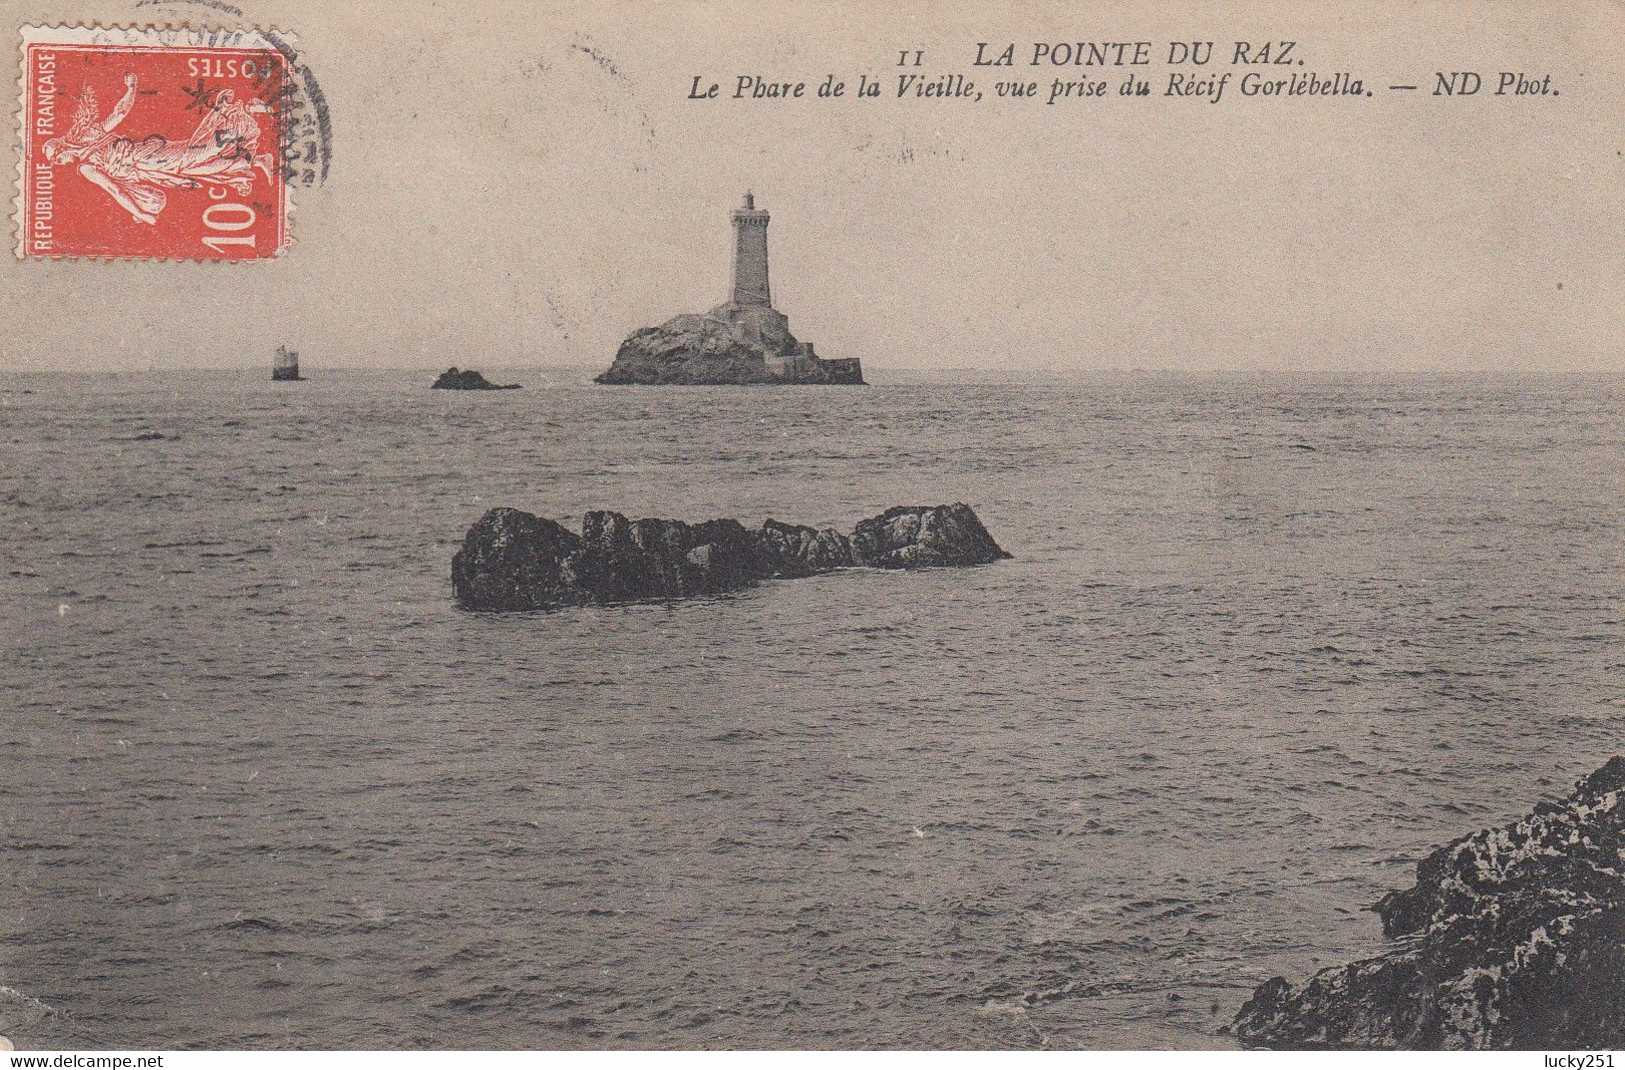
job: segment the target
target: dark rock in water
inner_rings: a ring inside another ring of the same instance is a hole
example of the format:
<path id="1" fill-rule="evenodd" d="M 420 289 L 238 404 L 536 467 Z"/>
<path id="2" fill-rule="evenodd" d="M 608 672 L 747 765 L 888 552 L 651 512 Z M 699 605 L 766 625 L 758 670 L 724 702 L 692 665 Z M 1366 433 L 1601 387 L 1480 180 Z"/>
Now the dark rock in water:
<path id="1" fill-rule="evenodd" d="M 729 385 L 774 384 L 864 385 L 859 360 L 827 360 L 817 357 L 810 346 L 797 341 L 785 328 L 776 330 L 777 322 L 753 323 L 748 331 L 729 318 L 730 310 L 724 307 L 705 314 L 682 314 L 659 326 L 637 330 L 623 342 L 610 368 L 594 380 L 607 385 Z"/>
<path id="2" fill-rule="evenodd" d="M 453 592 L 463 607 L 481 610 L 532 610 L 559 606 L 680 598 L 720 593 L 749 586 L 774 573 L 758 539 L 735 520 L 716 520 L 696 525 L 665 519 L 630 520 L 617 512 L 598 511 L 587 513 L 580 537 L 552 521 L 508 508 L 488 511 L 468 532 L 462 549 L 452 559 Z"/>
<path id="3" fill-rule="evenodd" d="M 463 370 L 453 367 L 440 375 L 432 385 L 433 389 L 481 390 L 500 390 L 519 389 L 521 384 L 494 384 L 485 379 L 480 372 L 473 370 Z"/>
<path id="4" fill-rule="evenodd" d="M 819 530 L 808 526 L 785 524 L 769 518 L 757 534 L 776 576 L 789 578 L 804 576 L 854 565 L 854 559 L 850 539 L 832 529 Z"/>
<path id="5" fill-rule="evenodd" d="M 769 383 L 762 347 L 736 335 L 726 322 L 699 315 L 681 315 L 660 326 L 637 330 L 623 342 L 610 369 L 594 379 L 597 383 L 615 385 L 689 385 Z"/>
<path id="6" fill-rule="evenodd" d="M 563 563 L 579 551 L 581 538 L 553 521 L 511 508 L 491 509 L 470 528 L 461 550 L 454 556 L 452 564 L 453 587 L 460 603 L 490 610 L 528 610 L 562 602 L 558 594 L 564 588 Z"/>
<path id="7" fill-rule="evenodd" d="M 615 512 L 588 512 L 580 536 L 551 521 L 515 509 L 492 509 L 471 527 L 452 562 L 453 591 L 461 607 L 485 611 L 531 610 L 574 605 L 674 599 L 716 594 L 748 587 L 763 579 L 803 577 L 865 563 L 855 552 L 856 540 L 832 531 L 768 520 L 754 532 L 731 518 L 693 524 L 661 519 L 631 520 Z M 877 556 L 888 569 L 977 564 L 1011 556 L 997 546 L 968 506 L 960 505 L 896 509 L 858 525 L 885 551 Z"/>
<path id="8" fill-rule="evenodd" d="M 692 526 L 679 521 L 658 519 L 629 520 L 616 512 L 589 512 L 584 519 L 581 552 L 565 562 L 565 573 L 573 582 L 560 600 L 578 603 L 617 602 L 645 599 L 671 599 L 713 594 L 750 586 L 765 575 L 757 545 L 745 528 L 735 520 L 715 520 Z"/>
<path id="9" fill-rule="evenodd" d="M 857 564 L 879 568 L 910 568 L 936 566 L 961 566 L 987 563 L 1011 557 L 993 539 L 972 510 L 961 502 L 948 506 L 901 506 L 890 509 L 880 516 L 859 523 L 852 538 L 852 547 Z"/>
<path id="10" fill-rule="evenodd" d="M 1387 896 L 1374 907 L 1395 947 L 1377 958 L 1321 971 L 1297 989 L 1278 976 L 1261 986 L 1236 1017 L 1235 1033 L 1248 1046 L 1301 1049 L 1619 1049 L 1625 1045 L 1625 757 L 1617 756 L 1586 778 L 1561 802 L 1539 804 L 1528 818 L 1466 836 L 1432 853 L 1419 866 L 1416 886 Z"/>

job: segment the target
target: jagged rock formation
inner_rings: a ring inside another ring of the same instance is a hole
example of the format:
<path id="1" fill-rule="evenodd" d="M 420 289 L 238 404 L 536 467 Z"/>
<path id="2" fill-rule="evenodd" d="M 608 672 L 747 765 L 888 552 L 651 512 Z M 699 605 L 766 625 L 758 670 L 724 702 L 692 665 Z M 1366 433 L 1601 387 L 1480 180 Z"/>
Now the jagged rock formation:
<path id="1" fill-rule="evenodd" d="M 736 335 L 728 322 L 701 315 L 680 315 L 659 326 L 636 331 L 622 344 L 610 369 L 594 379 L 602 384 L 687 385 L 769 383 L 765 348 Z"/>
<path id="2" fill-rule="evenodd" d="M 831 529 L 818 530 L 808 526 L 786 524 L 768 518 L 755 536 L 773 569 L 773 576 L 785 578 L 800 577 L 852 566 L 855 562 L 852 543 L 848 537 Z"/>
<path id="3" fill-rule="evenodd" d="M 550 520 L 510 508 L 491 509 L 470 528 L 452 563 L 452 589 L 461 607 L 489 611 L 535 610 L 563 606 L 696 597 L 749 587 L 764 579 L 801 577 L 859 565 L 887 568 L 975 565 L 1008 558 L 967 505 L 897 508 L 859 524 L 855 536 L 768 520 L 754 532 L 731 518 L 694 524 L 662 519 L 631 520 L 615 512 L 588 512 L 580 536 Z"/>
<path id="4" fill-rule="evenodd" d="M 480 372 L 473 370 L 460 370 L 454 366 L 442 373 L 432 385 L 431 389 L 486 390 L 500 390 L 519 389 L 521 384 L 494 384 L 485 379 Z"/>
<path id="5" fill-rule="evenodd" d="M 724 308 L 705 314 L 678 315 L 660 326 L 637 330 L 622 343 L 610 368 L 595 379 L 595 383 L 615 385 L 682 385 L 777 384 L 863 385 L 860 364 L 855 360 L 824 360 L 813 355 L 811 347 L 796 340 L 787 330 L 752 332 L 741 329 Z"/>
<path id="6" fill-rule="evenodd" d="M 1374 906 L 1394 947 L 1378 958 L 1324 970 L 1297 989 L 1278 976 L 1260 986 L 1233 1023 L 1237 1035 L 1248 1046 L 1303 1049 L 1619 1049 L 1625 1043 L 1625 757 L 1616 757 L 1577 784 L 1573 793 L 1558 803 L 1540 803 L 1528 818 L 1467 836 L 1433 852 L 1419 864 L 1416 886 L 1387 896 Z"/>
<path id="7" fill-rule="evenodd" d="M 950 506 L 929 507 L 899 506 L 858 524 L 852 539 L 854 555 L 860 563 L 871 567 L 895 569 L 975 564 L 1008 557 L 987 532 L 973 511 L 960 502 Z"/>

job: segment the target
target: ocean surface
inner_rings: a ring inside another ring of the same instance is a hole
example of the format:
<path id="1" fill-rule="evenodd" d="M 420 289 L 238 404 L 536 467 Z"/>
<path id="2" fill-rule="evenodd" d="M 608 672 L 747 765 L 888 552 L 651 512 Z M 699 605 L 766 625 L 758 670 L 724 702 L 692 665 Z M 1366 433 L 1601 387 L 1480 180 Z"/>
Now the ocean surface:
<path id="1" fill-rule="evenodd" d="M 593 388 L 582 375 L 530 369 L 491 375 L 527 388 L 503 393 L 429 392 L 433 371 L 325 372 L 275 386 L 261 372 L 0 377 L 0 1024 L 19 1047 L 1209 1047 L 1257 982 L 1349 960 L 1381 945 L 1373 903 L 1434 844 L 1525 811 L 1624 748 L 1625 378 L 1388 379 L 1121 375 L 1013 385 L 910 381 L 859 388 Z M 512 505 L 573 524 L 591 507 L 685 519 L 771 517 L 845 529 L 895 503 L 970 502 L 1014 560 L 976 569 L 826 575 L 688 603 L 480 616 L 453 607 L 448 563 L 467 526 L 490 506 Z"/>

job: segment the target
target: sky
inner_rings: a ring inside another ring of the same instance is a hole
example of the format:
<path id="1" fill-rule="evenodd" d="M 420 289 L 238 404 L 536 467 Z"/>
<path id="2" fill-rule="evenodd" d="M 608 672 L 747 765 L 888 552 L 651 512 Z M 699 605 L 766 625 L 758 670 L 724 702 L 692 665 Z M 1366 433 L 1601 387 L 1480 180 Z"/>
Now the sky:
<path id="1" fill-rule="evenodd" d="M 861 357 L 867 369 L 1520 372 L 1625 370 L 1625 65 L 1625 8 L 1611 3 L 1045 4 L 673 3 L 275 3 L 141 4 L 75 3 L 73 17 L 105 22 L 257 23 L 291 31 L 331 110 L 332 166 L 322 186 L 295 191 L 294 248 L 269 263 L 3 261 L 0 306 L 6 366 L 30 371 L 265 366 L 279 343 L 299 351 L 307 367 L 606 365 L 628 332 L 722 302 L 728 286 L 729 213 L 748 188 L 769 212 L 774 302 L 823 357 Z M 1163 96 L 1168 42 L 1214 40 L 1222 73 L 1234 41 L 1293 40 L 1305 64 L 1264 74 L 1351 72 L 1373 97 L 1241 99 L 1233 83 L 1219 102 Z M 1044 102 L 993 99 L 995 81 L 1098 77 L 1115 89 L 1127 70 L 1026 65 L 1034 42 L 1153 41 L 1152 98 Z M 1558 96 L 1434 98 L 1435 71 L 1551 73 Z M 817 83 L 880 78 L 880 99 L 732 101 L 737 75 Z M 898 51 L 924 50 L 920 74 L 956 73 L 977 80 L 983 101 L 895 98 Z M 1017 67 L 973 67 L 977 43 L 1017 44 Z M 1 0 L 10 29 L 53 9 Z M 721 84 L 720 100 L 687 100 L 694 76 Z"/>

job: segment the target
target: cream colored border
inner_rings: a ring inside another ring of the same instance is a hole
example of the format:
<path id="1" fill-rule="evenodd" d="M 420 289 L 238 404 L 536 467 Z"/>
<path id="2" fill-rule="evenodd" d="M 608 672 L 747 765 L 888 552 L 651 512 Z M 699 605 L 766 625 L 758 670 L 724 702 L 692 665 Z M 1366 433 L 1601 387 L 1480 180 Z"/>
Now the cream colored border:
<path id="1" fill-rule="evenodd" d="M 237 260 L 197 257 L 153 257 L 62 253 L 44 256 L 27 254 L 24 226 L 25 187 L 29 149 L 29 132 L 26 122 L 28 83 L 27 49 L 31 45 L 107 45 L 161 49 L 168 48 L 193 50 L 207 48 L 266 49 L 282 53 L 288 59 L 290 77 L 297 79 L 299 65 L 297 51 L 289 52 L 297 43 L 297 34 L 274 27 L 194 27 L 188 24 L 106 25 L 95 21 L 87 24 L 24 24 L 19 31 L 18 106 L 15 115 L 18 154 L 16 190 L 12 220 L 16 242 L 14 252 L 18 261 L 60 260 L 184 262 L 227 264 L 248 264 L 279 260 L 294 245 L 292 184 L 284 175 L 282 183 L 283 209 L 281 243 L 273 255 Z M 273 42 L 266 34 L 275 34 L 279 41 Z"/>

